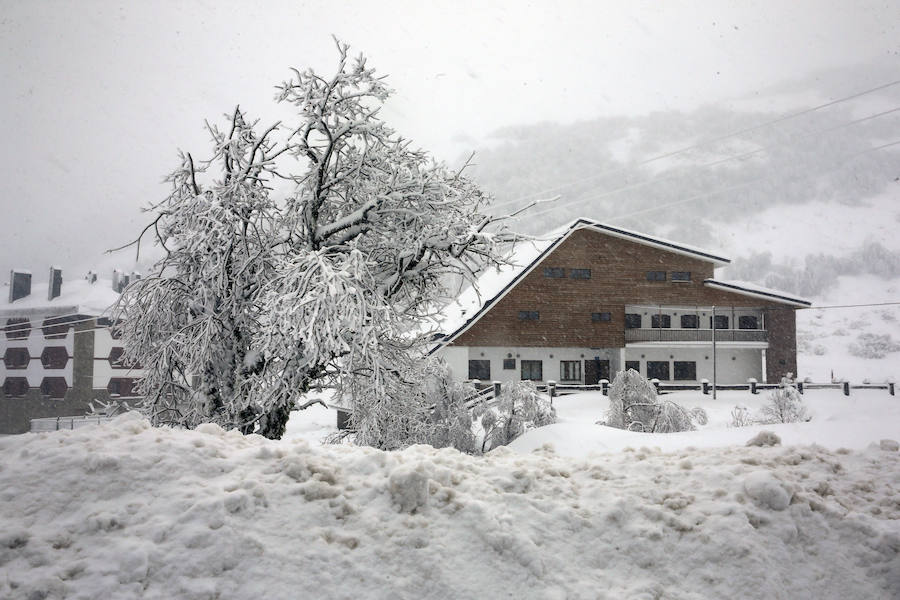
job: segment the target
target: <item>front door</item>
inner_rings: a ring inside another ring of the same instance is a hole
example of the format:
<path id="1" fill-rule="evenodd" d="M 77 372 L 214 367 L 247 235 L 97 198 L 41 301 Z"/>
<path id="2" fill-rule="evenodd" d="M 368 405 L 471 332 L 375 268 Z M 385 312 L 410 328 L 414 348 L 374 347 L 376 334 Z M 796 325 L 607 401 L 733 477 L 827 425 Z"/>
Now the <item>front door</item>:
<path id="1" fill-rule="evenodd" d="M 585 385 L 597 385 L 601 379 L 605 379 L 609 380 L 610 374 L 610 360 L 601 360 L 591 359 L 584 361 L 584 369 Z"/>

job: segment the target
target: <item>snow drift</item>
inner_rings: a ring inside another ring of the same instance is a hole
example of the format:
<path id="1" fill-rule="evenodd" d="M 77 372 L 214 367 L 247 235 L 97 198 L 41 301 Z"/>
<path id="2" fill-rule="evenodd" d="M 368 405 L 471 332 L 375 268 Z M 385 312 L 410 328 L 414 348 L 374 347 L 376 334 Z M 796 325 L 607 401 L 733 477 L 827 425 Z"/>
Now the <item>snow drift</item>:
<path id="1" fill-rule="evenodd" d="M 0 438 L 0 597 L 7 598 L 582 598 L 900 598 L 900 455 L 890 443 L 860 451 L 829 451 L 819 447 L 749 447 L 662 452 L 645 449 L 564 459 L 547 446 L 524 456 L 503 447 L 482 458 L 418 445 L 396 453 L 344 446 L 314 447 L 301 440 L 277 442 L 205 425 L 195 431 L 155 428 L 134 413 L 100 427 Z"/>

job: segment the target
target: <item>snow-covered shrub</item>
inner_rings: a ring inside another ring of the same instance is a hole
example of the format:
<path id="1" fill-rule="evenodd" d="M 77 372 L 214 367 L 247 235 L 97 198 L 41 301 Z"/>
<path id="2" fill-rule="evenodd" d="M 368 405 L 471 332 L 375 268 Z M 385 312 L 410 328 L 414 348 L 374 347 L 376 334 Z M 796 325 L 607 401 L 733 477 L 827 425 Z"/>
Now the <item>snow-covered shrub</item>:
<path id="1" fill-rule="evenodd" d="M 477 451 L 473 430 L 472 415 L 466 407 L 466 400 L 474 395 L 476 390 L 471 385 L 455 381 L 450 376 L 445 364 L 440 361 L 428 361 L 420 365 L 410 365 L 401 377 L 385 379 L 381 388 L 383 392 L 361 385 L 366 380 L 353 378 L 349 380 L 344 392 L 355 400 L 350 422 L 356 433 L 354 441 L 358 444 L 371 446 L 386 450 L 396 450 L 416 444 L 427 444 L 436 448 L 453 447 L 462 452 L 473 453 Z"/>
<path id="2" fill-rule="evenodd" d="M 556 414 L 547 397 L 539 393 L 532 381 L 520 381 L 503 384 L 499 401 L 493 406 L 480 405 L 474 409 L 475 418 L 479 418 L 484 434 L 481 448 L 482 452 L 507 444 L 518 437 L 530 428 L 553 424 L 556 420 Z"/>
<path id="3" fill-rule="evenodd" d="M 764 424 L 787 423 L 803 422 L 810 419 L 801 396 L 795 385 L 789 379 L 784 378 L 779 388 L 769 395 L 769 402 L 761 407 L 758 422 Z"/>
<path id="4" fill-rule="evenodd" d="M 694 422 L 705 424 L 708 420 L 706 413 L 702 408 L 687 409 L 672 401 L 658 398 L 654 385 L 635 370 L 629 369 L 618 373 L 609 389 L 610 406 L 605 425 L 625 430 L 663 433 L 695 430 Z"/>
<path id="5" fill-rule="evenodd" d="M 884 334 L 880 335 L 871 333 L 862 333 L 857 336 L 857 342 L 850 345 L 848 349 L 851 355 L 869 359 L 874 359 L 883 358 L 889 353 L 900 351 L 900 344 L 893 341 L 890 334 Z"/>
<path id="6" fill-rule="evenodd" d="M 731 427 L 745 427 L 753 424 L 753 420 L 750 411 L 746 406 L 740 405 L 736 405 L 731 412 L 732 421 L 729 425 Z"/>

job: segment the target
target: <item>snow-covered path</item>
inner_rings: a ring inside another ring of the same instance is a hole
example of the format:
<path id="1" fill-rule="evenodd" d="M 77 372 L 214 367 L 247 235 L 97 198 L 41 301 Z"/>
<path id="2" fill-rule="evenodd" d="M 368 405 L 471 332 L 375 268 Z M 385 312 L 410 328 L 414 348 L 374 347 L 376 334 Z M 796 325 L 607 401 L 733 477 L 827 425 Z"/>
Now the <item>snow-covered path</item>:
<path id="1" fill-rule="evenodd" d="M 102 427 L 0 438 L 0 598 L 665 598 L 900 598 L 900 452 L 873 446 L 862 451 L 801 447 L 683 449 L 669 454 L 643 448 L 583 458 L 562 457 L 547 449 L 523 454 L 504 448 L 481 458 L 418 446 L 396 454 L 351 447 L 314 447 L 301 440 L 275 442 L 204 426 L 197 431 L 155 429 L 131 413 Z"/>

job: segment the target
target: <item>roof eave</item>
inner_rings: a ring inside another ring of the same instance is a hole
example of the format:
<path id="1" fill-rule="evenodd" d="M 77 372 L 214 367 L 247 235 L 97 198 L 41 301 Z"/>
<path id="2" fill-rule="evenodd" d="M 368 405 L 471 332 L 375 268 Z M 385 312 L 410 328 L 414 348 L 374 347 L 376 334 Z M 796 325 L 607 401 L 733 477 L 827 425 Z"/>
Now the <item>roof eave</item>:
<path id="1" fill-rule="evenodd" d="M 712 279 L 705 279 L 704 285 L 717 288 L 751 297 L 773 301 L 802 308 L 808 308 L 812 307 L 812 302 L 810 301 L 785 295 L 779 293 L 760 291 L 742 287 L 738 285 L 724 282 L 717 281 Z"/>

